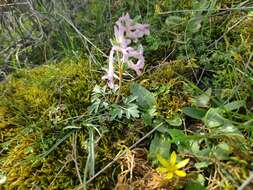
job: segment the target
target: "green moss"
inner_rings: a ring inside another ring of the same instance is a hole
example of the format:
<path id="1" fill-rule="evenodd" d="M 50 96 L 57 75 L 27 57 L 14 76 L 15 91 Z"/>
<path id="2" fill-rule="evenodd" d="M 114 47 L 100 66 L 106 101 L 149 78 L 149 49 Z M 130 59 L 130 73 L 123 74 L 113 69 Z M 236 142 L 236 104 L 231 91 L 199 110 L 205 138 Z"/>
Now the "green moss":
<path id="1" fill-rule="evenodd" d="M 22 115 L 24 120 L 28 114 L 30 119 L 36 120 L 46 113 L 47 109 L 50 107 L 60 105 L 64 103 L 65 107 L 72 109 L 78 107 L 79 110 L 85 109 L 89 102 L 90 89 L 91 89 L 93 85 L 91 81 L 92 77 L 89 72 L 89 64 L 85 61 L 80 61 L 79 63 L 69 60 L 65 60 L 64 62 L 54 65 L 47 65 L 30 70 L 25 69 L 18 72 L 9 77 L 1 86 L 3 93 L 0 103 L 1 106 L 10 113 L 15 116 Z"/>
<path id="2" fill-rule="evenodd" d="M 1 149 L 5 149 L 1 158 L 1 171 L 7 175 L 8 180 L 7 189 L 24 189 L 33 188 L 37 185 L 45 190 L 57 173 L 70 153 L 71 149 L 70 143 L 64 143 L 64 147 L 61 147 L 47 157 L 42 159 L 36 156 L 49 149 L 57 140 L 66 134 L 61 130 L 65 125 L 56 123 L 73 116 L 80 115 L 85 112 L 90 100 L 90 96 L 93 85 L 92 81 L 97 78 L 96 74 L 90 75 L 91 68 L 86 60 L 77 61 L 67 60 L 60 63 L 46 65 L 32 69 L 23 69 L 9 76 L 6 81 L 0 83 L 0 88 L 3 93 L 0 102 L 0 119 L 1 134 L 0 139 Z M 69 164 L 66 167 L 67 173 L 63 172 L 57 179 L 52 189 L 66 189 L 71 186 L 75 186 L 75 180 L 71 176 L 75 175 Z"/>
<path id="3" fill-rule="evenodd" d="M 0 159 L 1 165 L 1 172 L 7 175 L 7 180 L 6 189 L 27 189 L 39 187 L 43 189 L 72 189 L 80 184 L 73 159 L 73 136 L 76 135 L 77 145 L 75 148 L 77 152 L 77 163 L 82 177 L 87 157 L 87 130 L 82 123 L 82 119 L 74 123 L 74 117 L 86 114 L 87 106 L 90 105 L 90 99 L 91 91 L 95 85 L 96 79 L 101 78 L 94 73 L 96 72 L 91 72 L 93 68 L 89 66 L 88 62 L 84 60 L 78 61 L 66 60 L 60 63 L 46 65 L 32 69 L 24 69 L 10 75 L 7 80 L 1 83 L 0 88 L 4 92 L 0 101 L 0 122 L 1 130 L 0 143 L 1 149 L 4 149 Z M 139 139 L 143 132 L 143 124 L 140 122 L 133 123 L 133 130 L 120 123 L 112 123 L 103 119 L 97 123 L 105 133 L 96 148 L 96 168 L 98 169 L 103 167 L 113 159 L 125 146 L 129 146 Z M 115 168 L 110 168 L 90 185 L 97 189 L 105 189 L 113 186 L 114 181 L 110 178 Z M 69 134 L 70 130 L 63 130 L 63 128 L 70 125 L 76 125 L 82 128 L 75 133 Z M 54 147 L 56 143 L 63 138 L 65 139 L 60 145 Z M 109 132 L 113 131 L 113 136 Z"/>
<path id="4" fill-rule="evenodd" d="M 157 98 L 157 110 L 166 117 L 170 117 L 174 112 L 179 112 L 181 108 L 187 104 L 188 100 L 187 95 L 183 91 L 183 85 L 186 78 L 190 78 L 191 74 L 196 64 L 194 59 L 188 61 L 179 59 L 172 61 L 164 63 L 152 71 L 142 77 L 144 78 L 139 82 L 155 94 Z"/>
<path id="5" fill-rule="evenodd" d="M 102 5 L 92 1 L 92 8 L 96 10 L 88 17 L 89 23 L 84 24 L 87 35 L 93 42 L 103 49 L 109 48 L 110 44 L 108 39 L 112 37 L 112 26 L 114 22 L 126 9 L 131 10 L 131 17 L 141 15 L 142 21 L 151 25 L 151 35 L 144 40 L 146 68 L 155 68 L 146 74 L 138 81 L 157 96 L 157 113 L 169 117 L 188 104 L 189 95 L 184 90 L 183 84 L 188 82 L 185 79 L 195 82 L 197 87 L 204 89 L 211 87 L 213 91 L 212 96 L 223 99 L 248 99 L 252 102 L 252 93 L 251 67 L 244 67 L 252 51 L 252 15 L 248 17 L 232 30 L 228 31 L 242 16 L 251 14 L 244 11 L 233 12 L 227 17 L 222 14 L 215 14 L 205 19 L 206 13 L 200 13 L 204 16 L 200 31 L 189 35 L 185 27 L 190 26 L 189 19 L 193 18 L 199 14 L 195 12 L 163 15 L 154 14 L 154 9 L 159 8 L 163 11 L 189 9 L 200 9 L 200 2 L 183 0 L 179 2 L 167 1 L 157 1 L 146 3 L 146 1 L 127 2 L 115 1 L 111 5 L 107 4 Z M 100 77 L 92 71 L 93 67 L 85 60 L 76 61 L 67 59 L 60 63 L 46 65 L 31 69 L 24 69 L 12 74 L 0 84 L 0 124 L 1 172 L 7 175 L 8 180 L 5 189 L 34 189 L 38 187 L 42 189 L 72 189 L 80 184 L 73 160 L 73 139 L 76 134 L 77 142 L 77 162 L 82 177 L 87 155 L 87 130 L 85 124 L 85 118 L 80 117 L 76 123 L 75 117 L 86 115 L 90 100 L 91 91 Z M 132 123 L 123 121 L 111 123 L 100 115 L 96 125 L 104 132 L 99 142 L 96 146 L 96 171 L 102 168 L 114 158 L 124 147 L 129 146 L 149 130 L 144 127 L 142 121 L 138 120 Z M 93 181 L 91 186 L 95 189 L 111 189 L 114 183 L 112 174 L 117 175 L 118 169 L 115 165 Z M 171 16 L 181 17 L 183 24 L 171 29 L 166 21 Z M 236 6 L 240 1 L 231 1 L 225 0 L 217 3 L 216 8 Z M 64 127 L 74 125 L 81 128 L 68 136 L 70 130 L 63 130 Z M 125 83 L 122 91 L 122 95 L 129 94 L 129 83 Z M 169 59 L 174 60 L 165 63 L 161 61 L 170 53 Z M 241 175 L 239 168 L 233 172 L 231 166 L 231 173 Z M 59 146 L 53 147 L 60 139 L 65 139 Z M 107 7 L 112 6 L 110 16 Z M 53 148 L 47 155 L 41 154 L 46 152 Z M 84 21 L 79 17 L 80 24 Z M 132 125 L 131 130 L 126 124 Z M 237 179 L 241 184 L 244 180 Z M 163 63 L 157 66 L 156 62 Z M 249 66 L 253 65 L 251 60 Z M 220 41 L 215 41 L 221 37 Z M 72 47 L 68 49 L 72 51 Z"/>

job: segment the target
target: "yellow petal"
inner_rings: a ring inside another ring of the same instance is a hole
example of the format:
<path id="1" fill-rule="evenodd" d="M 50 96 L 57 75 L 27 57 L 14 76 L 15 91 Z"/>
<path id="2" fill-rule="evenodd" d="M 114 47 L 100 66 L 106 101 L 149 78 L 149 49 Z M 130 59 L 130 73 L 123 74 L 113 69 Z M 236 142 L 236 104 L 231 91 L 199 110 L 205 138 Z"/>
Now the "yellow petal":
<path id="1" fill-rule="evenodd" d="M 168 169 L 163 167 L 158 167 L 156 170 L 157 172 L 164 173 L 168 172 Z"/>
<path id="2" fill-rule="evenodd" d="M 170 157 L 170 161 L 171 165 L 175 165 L 176 163 L 177 156 L 175 152 L 176 151 L 173 151 Z"/>
<path id="3" fill-rule="evenodd" d="M 186 159 L 182 161 L 177 164 L 176 163 L 176 168 L 179 169 L 183 167 L 184 167 L 189 163 L 190 159 Z"/>
<path id="4" fill-rule="evenodd" d="M 186 176 L 186 172 L 182 170 L 176 170 L 175 173 L 177 175 L 180 177 L 185 177 Z"/>
<path id="5" fill-rule="evenodd" d="M 166 168 L 169 168 L 171 165 L 168 161 L 163 158 L 158 154 L 157 157 L 158 161 Z"/>
<path id="6" fill-rule="evenodd" d="M 170 180 L 171 179 L 173 178 L 173 173 L 167 173 L 166 175 L 166 179 Z"/>

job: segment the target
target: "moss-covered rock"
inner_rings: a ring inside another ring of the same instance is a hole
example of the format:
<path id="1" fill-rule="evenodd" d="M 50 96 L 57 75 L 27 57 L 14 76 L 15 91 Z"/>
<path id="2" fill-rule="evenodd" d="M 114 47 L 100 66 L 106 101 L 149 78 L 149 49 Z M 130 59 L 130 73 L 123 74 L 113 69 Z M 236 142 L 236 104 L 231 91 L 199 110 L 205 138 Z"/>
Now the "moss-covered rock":
<path id="1" fill-rule="evenodd" d="M 47 190 L 51 183 L 54 182 L 51 189 L 67 189 L 74 186 L 76 182 L 73 176 L 75 175 L 71 167 L 73 167 L 68 158 L 72 148 L 70 143 L 66 141 L 62 147 L 57 148 L 48 156 L 38 156 L 53 146 L 56 141 L 67 135 L 61 129 L 65 126 L 59 122 L 67 119 L 85 113 L 86 109 L 89 104 L 91 91 L 93 87 L 93 83 L 97 77 L 96 74 L 90 74 L 91 68 L 86 60 L 75 61 L 71 60 L 65 60 L 60 63 L 46 65 L 32 69 L 24 69 L 12 74 L 4 81 L 0 85 L 1 96 L 0 105 L 0 127 L 1 133 L 0 137 L 1 151 L 1 172 L 7 176 L 7 180 L 6 189 L 26 189 L 40 187 Z M 64 162 L 66 168 L 68 168 L 67 172 L 61 172 L 58 177 L 57 174 L 64 165 Z M 57 180 L 52 180 L 56 177 Z"/>
<path id="2" fill-rule="evenodd" d="M 7 176 L 6 189 L 28 189 L 32 188 L 51 189 L 72 189 L 81 184 L 79 175 L 83 177 L 88 150 L 87 146 L 88 132 L 85 123 L 86 116 L 90 117 L 87 113 L 87 108 L 90 104 L 90 96 L 97 80 L 101 77 L 96 75 L 96 72 L 92 72 L 93 67 L 90 66 L 86 60 L 75 61 L 71 60 L 65 60 L 60 63 L 46 65 L 31 69 L 24 69 L 12 74 L 4 81 L 0 85 L 2 94 L 0 102 L 0 119 L 1 132 L 0 139 L 2 152 L 0 157 L 1 169 L 1 173 Z M 99 142 L 95 147 L 96 157 L 96 170 L 99 170 L 112 160 L 125 146 L 129 146 L 139 139 L 143 132 L 143 125 L 141 121 L 136 121 L 131 123 L 132 128 L 127 127 L 130 123 L 113 123 L 105 118 L 97 117 L 97 123 L 103 133 Z M 92 182 L 91 187 L 98 189 L 107 189 L 114 186 L 110 175 L 116 170 L 112 167 Z M 72 125 L 78 127 L 79 130 L 63 128 Z M 74 154 L 73 150 L 77 151 L 75 157 Z"/>

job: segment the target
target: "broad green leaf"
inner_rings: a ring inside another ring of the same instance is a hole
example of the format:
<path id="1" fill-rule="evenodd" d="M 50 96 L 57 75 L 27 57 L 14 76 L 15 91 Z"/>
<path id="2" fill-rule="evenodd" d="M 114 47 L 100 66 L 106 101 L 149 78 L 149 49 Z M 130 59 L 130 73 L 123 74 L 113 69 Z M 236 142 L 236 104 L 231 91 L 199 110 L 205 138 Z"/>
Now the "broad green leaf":
<path id="1" fill-rule="evenodd" d="M 156 118 L 153 122 L 153 123 L 155 126 L 160 124 L 161 126 L 156 130 L 164 134 L 167 133 L 168 134 L 169 127 L 166 123 L 162 123 L 164 122 L 164 119 L 162 118 Z"/>
<path id="2" fill-rule="evenodd" d="M 212 91 L 210 87 L 208 90 L 201 95 L 194 98 L 192 100 L 193 105 L 197 106 L 198 107 L 208 107 L 209 105 L 209 103 Z"/>
<path id="3" fill-rule="evenodd" d="M 223 108 L 227 111 L 231 111 L 236 110 L 244 106 L 245 105 L 245 101 L 234 101 L 225 105 L 224 106 Z"/>
<path id="4" fill-rule="evenodd" d="M 189 141 L 194 140 L 198 140 L 203 137 L 200 135 L 194 134 L 196 135 L 189 135 L 183 134 L 185 133 L 181 130 L 177 129 L 168 129 L 168 131 L 171 137 L 172 138 L 171 143 L 174 143 L 177 147 L 178 151 L 183 152 L 189 152 L 190 148 L 191 148 L 189 142 Z"/>
<path id="5" fill-rule="evenodd" d="M 176 129 L 168 129 L 170 136 L 171 134 L 172 140 L 177 141 L 188 140 L 187 136 L 186 136 L 182 130 Z"/>
<path id="6" fill-rule="evenodd" d="M 185 190 L 206 190 L 206 188 L 198 182 L 190 182 L 192 183 L 187 184 L 185 188 Z"/>
<path id="7" fill-rule="evenodd" d="M 224 125 L 225 123 L 229 123 L 227 122 L 229 121 L 220 114 L 221 110 L 218 108 L 210 108 L 207 112 L 204 118 L 204 122 L 206 126 L 211 128 L 216 127 L 218 127 Z"/>
<path id="8" fill-rule="evenodd" d="M 199 153 L 194 156 L 198 157 L 202 158 L 201 157 L 203 158 L 204 157 L 209 157 L 211 153 L 211 149 L 209 146 L 205 148 L 200 151 L 199 152 Z"/>
<path id="9" fill-rule="evenodd" d="M 164 158 L 169 158 L 170 150 L 171 146 L 170 139 L 168 136 L 163 135 L 159 133 L 156 133 L 154 137 L 151 142 L 149 150 L 149 158 L 154 161 L 157 157 L 157 155 L 161 155 Z"/>
<path id="10" fill-rule="evenodd" d="M 215 129 L 213 130 L 212 131 L 212 135 L 220 137 L 224 136 L 236 138 L 240 139 L 244 139 L 244 137 L 237 127 L 236 127 L 232 125 L 227 124 L 223 126 Z"/>
<path id="11" fill-rule="evenodd" d="M 185 108 L 182 109 L 183 113 L 192 118 L 202 120 L 202 119 L 205 115 L 206 114 L 206 110 L 201 108 L 183 107 Z"/>
<path id="12" fill-rule="evenodd" d="M 198 141 L 192 141 L 191 146 L 191 150 L 193 154 L 198 154 L 200 150 L 199 144 Z"/>
<path id="13" fill-rule="evenodd" d="M 166 119 L 166 122 L 172 126 L 178 127 L 182 125 L 182 120 L 179 115 L 180 114 L 176 114 L 171 117 L 173 118 Z"/>
<path id="14" fill-rule="evenodd" d="M 188 22 L 187 27 L 187 31 L 191 34 L 193 34 L 199 31 L 201 27 L 201 23 L 203 19 L 203 16 L 194 16 L 196 17 L 192 17 Z"/>
<path id="15" fill-rule="evenodd" d="M 144 122 L 145 125 L 152 125 L 153 116 L 149 115 L 151 114 L 145 113 L 143 115 L 142 113 L 142 118 Z"/>
<path id="16" fill-rule="evenodd" d="M 180 150 L 184 151 L 189 152 L 190 148 L 190 146 L 189 141 L 194 140 L 199 140 L 204 137 L 201 135 L 196 134 L 192 135 L 187 135 L 182 131 L 184 130 L 174 129 L 168 129 L 168 133 L 170 134 L 171 138 L 172 138 L 171 143 L 175 143 L 178 147 Z"/>
<path id="17" fill-rule="evenodd" d="M 153 94 L 145 88 L 140 85 L 135 83 L 130 86 L 130 91 L 132 94 L 132 95 L 137 97 L 137 104 L 141 107 L 145 109 L 148 109 L 154 107 L 156 104 L 156 100 Z"/>

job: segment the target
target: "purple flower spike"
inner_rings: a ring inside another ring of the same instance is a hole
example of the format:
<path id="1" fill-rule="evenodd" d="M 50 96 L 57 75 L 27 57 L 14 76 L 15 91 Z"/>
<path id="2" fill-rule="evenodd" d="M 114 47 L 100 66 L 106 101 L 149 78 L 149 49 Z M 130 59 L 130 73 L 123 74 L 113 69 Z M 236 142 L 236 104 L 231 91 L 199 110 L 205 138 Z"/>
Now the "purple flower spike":
<path id="1" fill-rule="evenodd" d="M 132 69 L 136 72 L 137 75 L 140 75 L 142 70 L 144 66 L 144 62 L 143 49 L 141 45 L 140 44 L 138 49 L 128 46 L 134 43 L 137 43 L 139 38 L 141 38 L 145 35 L 149 35 L 150 33 L 148 24 L 143 24 L 135 23 L 130 17 L 128 13 L 125 13 L 127 14 L 121 16 L 116 23 L 114 27 L 115 39 L 116 42 L 112 44 L 113 46 L 110 52 L 109 61 L 109 66 L 107 75 L 103 76 L 102 79 L 104 80 L 108 80 L 108 85 L 110 88 L 114 88 L 114 65 L 113 67 L 114 61 L 114 52 L 118 52 L 121 57 L 120 60 L 123 63 L 127 63 L 128 67 Z M 135 64 L 134 60 L 137 60 Z"/>

